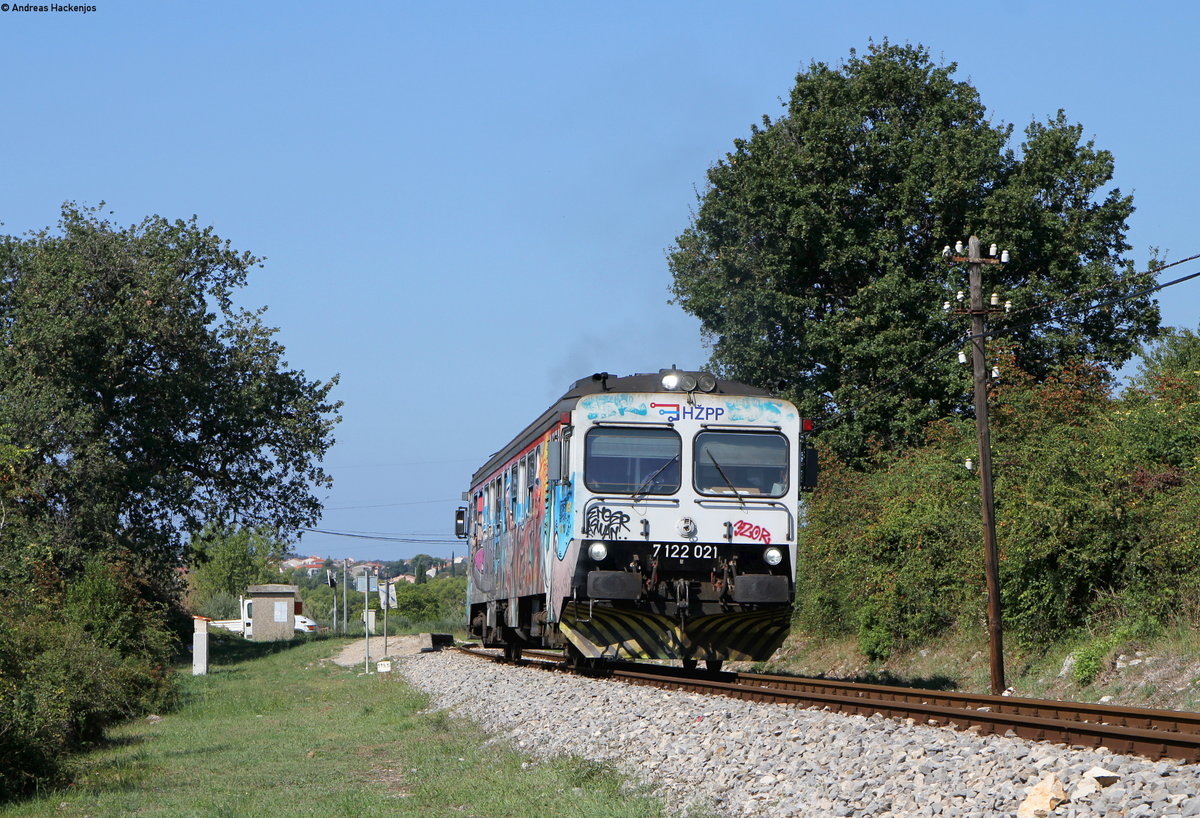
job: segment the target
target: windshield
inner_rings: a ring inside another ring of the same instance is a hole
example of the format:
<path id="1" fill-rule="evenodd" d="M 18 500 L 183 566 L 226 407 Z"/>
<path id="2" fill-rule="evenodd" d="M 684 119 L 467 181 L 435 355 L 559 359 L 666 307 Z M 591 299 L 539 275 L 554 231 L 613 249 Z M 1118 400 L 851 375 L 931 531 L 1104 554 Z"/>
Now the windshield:
<path id="1" fill-rule="evenodd" d="M 585 484 L 590 491 L 602 493 L 673 494 L 680 488 L 680 467 L 681 439 L 675 431 L 668 429 L 601 428 L 592 428 L 586 436 L 584 473 Z"/>
<path id="2" fill-rule="evenodd" d="M 700 432 L 695 439 L 694 481 L 697 489 L 700 493 L 779 497 L 788 492 L 788 442 L 784 436 L 772 433 L 752 432 Z"/>

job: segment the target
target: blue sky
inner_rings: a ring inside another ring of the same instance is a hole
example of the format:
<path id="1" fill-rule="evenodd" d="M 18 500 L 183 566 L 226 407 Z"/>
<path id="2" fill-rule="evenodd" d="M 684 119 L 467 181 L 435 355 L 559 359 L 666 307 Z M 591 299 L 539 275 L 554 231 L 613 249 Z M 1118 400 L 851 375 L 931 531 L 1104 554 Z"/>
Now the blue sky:
<path id="1" fill-rule="evenodd" d="M 993 119 L 1022 127 L 1062 109 L 1117 160 L 1116 185 L 1135 196 L 1130 255 L 1142 266 L 1155 246 L 1172 259 L 1198 252 L 1196 192 L 1200 12 L 1194 3 L 859 3 L 711 2 L 497 3 L 136 2 L 91 0 L 95 12 L 0 12 L 0 61 L 6 122 L 0 133 L 0 221 L 10 234 L 54 224 L 62 201 L 106 202 L 125 225 L 149 214 L 198 218 L 240 248 L 268 258 L 239 299 L 246 306 L 265 305 L 293 366 L 321 379 L 340 372 L 344 417 L 326 465 L 335 480 L 322 528 L 451 541 L 452 514 L 473 470 L 578 378 L 600 370 L 624 374 L 670 366 L 700 367 L 708 356 L 695 321 L 670 303 L 665 251 L 686 226 L 707 169 L 765 113 L 776 117 L 797 73 L 816 60 L 835 64 L 873 39 L 922 43 L 976 86 Z M 456 545 L 372 541 L 306 534 L 301 553 L 373 559 L 450 554 Z M 1168 290 L 1162 299 L 1165 324 L 1197 327 L 1200 281 Z M 1196 271 L 1184 265 L 1163 278 Z"/>

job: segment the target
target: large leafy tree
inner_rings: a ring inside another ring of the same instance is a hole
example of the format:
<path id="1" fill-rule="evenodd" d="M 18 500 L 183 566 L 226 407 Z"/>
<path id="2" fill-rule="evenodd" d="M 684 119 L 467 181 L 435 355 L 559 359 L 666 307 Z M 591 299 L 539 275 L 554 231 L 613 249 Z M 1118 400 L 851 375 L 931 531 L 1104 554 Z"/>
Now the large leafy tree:
<path id="1" fill-rule="evenodd" d="M 208 523 L 239 521 L 265 526 L 282 536 L 317 520 L 321 505 L 314 491 L 331 483 L 319 463 L 330 445 L 339 404 L 329 397 L 336 378 L 322 382 L 289 367 L 261 312 L 237 308 L 231 297 L 260 259 L 236 251 L 197 221 L 169 221 L 156 215 L 126 229 L 110 223 L 99 211 L 66 204 L 58 227 L 0 240 L 0 425 L 20 452 L 7 476 L 3 529 L 0 536 L 0 579 L 29 576 L 40 565 L 67 580 L 94 554 L 109 554 L 167 597 L 188 534 Z"/>
<path id="2" fill-rule="evenodd" d="M 825 420 L 826 441 L 845 457 L 859 457 L 874 439 L 888 448 L 919 442 L 925 420 L 965 410 L 968 386 L 954 354 L 967 326 L 940 309 L 944 300 L 966 284 L 964 270 L 945 264 L 939 251 L 972 233 L 1011 249 L 1013 262 L 1002 268 L 988 267 L 985 285 L 1025 309 L 1008 329 L 1018 363 L 1027 373 L 1048 373 L 1073 356 L 1120 364 L 1158 327 L 1158 309 L 1151 297 L 1126 298 L 1147 282 L 1124 257 L 1132 198 L 1107 186 L 1114 162 L 1060 112 L 1050 120 L 1030 124 L 1018 151 L 1010 147 L 1012 128 L 990 122 L 975 87 L 954 77 L 956 65 L 936 65 L 923 47 L 884 42 L 834 68 L 817 62 L 798 75 L 783 115 L 767 117 L 711 167 L 692 222 L 668 253 L 676 302 L 701 320 L 715 367 L 726 375 L 754 383 L 781 386 L 809 414 Z M 1102 309 L 1081 310 L 1079 301 L 1062 300 L 1089 290 L 1094 301 L 1114 302 Z"/>

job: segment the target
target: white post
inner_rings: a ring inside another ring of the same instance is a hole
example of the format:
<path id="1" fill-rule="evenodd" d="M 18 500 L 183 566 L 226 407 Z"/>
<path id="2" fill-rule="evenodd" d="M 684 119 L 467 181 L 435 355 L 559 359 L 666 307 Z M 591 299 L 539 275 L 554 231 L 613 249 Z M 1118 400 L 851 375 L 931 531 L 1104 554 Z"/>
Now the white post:
<path id="1" fill-rule="evenodd" d="M 363 619 L 365 652 L 364 655 L 364 672 L 370 673 L 369 652 L 369 637 L 370 635 L 368 627 L 369 593 L 369 575 L 363 575 L 364 599 Z"/>
<path id="2" fill-rule="evenodd" d="M 196 616 L 194 620 L 193 649 L 193 675 L 206 675 L 208 671 L 208 638 L 209 634 L 207 618 Z"/>

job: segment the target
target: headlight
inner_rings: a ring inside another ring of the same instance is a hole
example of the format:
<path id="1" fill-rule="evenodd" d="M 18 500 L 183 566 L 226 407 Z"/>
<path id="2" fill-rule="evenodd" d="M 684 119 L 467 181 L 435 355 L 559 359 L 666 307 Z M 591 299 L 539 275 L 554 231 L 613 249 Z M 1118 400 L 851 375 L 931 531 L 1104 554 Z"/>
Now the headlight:
<path id="1" fill-rule="evenodd" d="M 593 561 L 600 562 L 606 558 L 608 553 L 605 543 L 597 541 L 591 543 L 588 548 L 588 554 Z"/>
<path id="2" fill-rule="evenodd" d="M 664 389 L 670 391 L 680 391 L 693 392 L 697 387 L 697 377 L 691 373 L 678 371 L 674 368 L 670 370 L 659 370 L 662 374 L 661 384 Z"/>
<path id="3" fill-rule="evenodd" d="M 763 558 L 766 563 L 771 566 L 777 566 L 782 562 L 783 556 L 782 551 L 778 548 L 772 546 L 767 548 L 763 553 Z"/>

